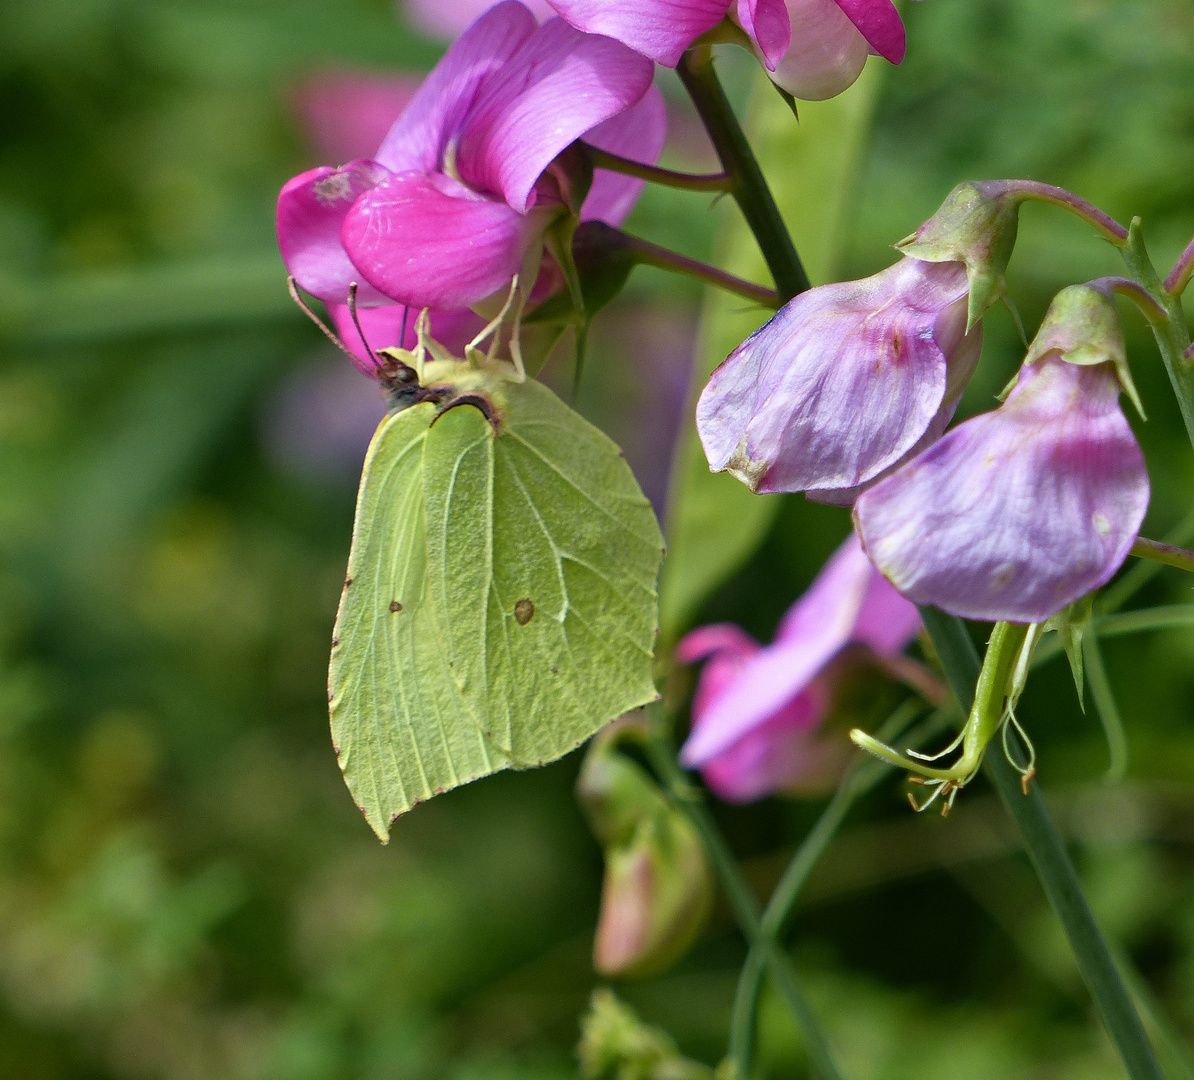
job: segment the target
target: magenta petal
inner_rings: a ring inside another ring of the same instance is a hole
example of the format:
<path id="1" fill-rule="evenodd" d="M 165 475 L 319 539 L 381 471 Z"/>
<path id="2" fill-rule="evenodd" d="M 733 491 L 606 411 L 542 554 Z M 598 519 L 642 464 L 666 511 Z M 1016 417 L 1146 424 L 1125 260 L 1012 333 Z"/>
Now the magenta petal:
<path id="1" fill-rule="evenodd" d="M 289 272 L 303 289 L 329 303 L 345 302 L 351 281 L 359 282 L 358 300 L 362 305 L 385 304 L 386 298 L 372 288 L 345 252 L 341 239 L 342 223 L 359 195 L 372 189 L 388 175 L 385 169 L 372 161 L 355 161 L 339 169 L 323 166 L 296 176 L 284 186 L 278 198 L 276 218 L 280 250 Z"/>
<path id="2" fill-rule="evenodd" d="M 349 71 L 327 71 L 318 73 L 303 81 L 296 95 L 296 105 L 313 145 L 323 160 L 349 161 L 371 155 L 417 91 L 419 84 L 417 79 L 407 76 L 385 76 Z"/>
<path id="3" fill-rule="evenodd" d="M 712 470 L 730 470 L 759 492 L 851 488 L 870 480 L 897 461 L 922 438 L 944 401 L 947 388 L 947 358 L 937 340 L 938 317 L 968 291 L 965 269 L 961 263 L 933 263 L 907 258 L 871 278 L 819 287 L 799 295 L 737 349 L 713 374 L 697 405 L 697 427 Z"/>
<path id="4" fill-rule="evenodd" d="M 1149 484 L 1143 456 L 1118 403 L 1119 382 L 1111 364 L 1080 368 L 1051 355 L 1023 368 L 1016 386 L 1003 407 L 965 422 L 910 464 L 861 495 L 855 507 L 855 520 L 867 550 L 876 565 L 906 597 L 973 620 L 1040 622 L 1108 580 L 1121 565 L 1137 535 L 1149 501 Z"/>
<path id="5" fill-rule="evenodd" d="M 527 210 L 536 181 L 561 151 L 592 128 L 638 102 L 651 84 L 654 68 L 648 60 L 611 38 L 582 33 L 561 19 L 552 19 L 537 31 L 512 60 L 487 82 L 483 99 L 478 101 L 463 124 L 455 162 L 462 180 L 477 190 L 500 193 L 514 210 Z"/>
<path id="6" fill-rule="evenodd" d="M 556 11 L 575 27 L 589 33 L 610 36 L 664 66 L 675 67 L 684 51 L 700 36 L 718 24 L 726 16 L 731 0 L 549 0 Z"/>
<path id="7" fill-rule="evenodd" d="M 587 132 L 584 141 L 608 152 L 639 162 L 652 165 L 657 163 L 666 139 L 667 129 L 666 107 L 661 93 L 653 84 L 638 103 Z M 621 174 L 598 169 L 581 211 L 581 220 L 600 220 L 616 227 L 625 220 L 643 187 L 643 181 Z"/>
<path id="8" fill-rule="evenodd" d="M 736 12 L 738 21 L 742 28 L 757 45 L 769 70 L 774 70 L 789 48 L 791 41 L 791 26 L 786 3 L 782 0 L 737 0 Z"/>
<path id="9" fill-rule="evenodd" d="M 521 216 L 504 203 L 476 197 L 457 182 L 441 175 L 395 174 L 357 201 L 345 219 L 342 233 L 345 247 L 365 278 L 392 300 L 418 307 L 453 309 L 468 307 L 509 284 L 519 270 L 526 250 L 541 234 L 544 224 L 536 215 Z"/>
<path id="10" fill-rule="evenodd" d="M 906 47 L 905 29 L 901 18 L 892 0 L 834 0 L 857 28 L 877 55 L 881 56 L 894 64 L 900 64 L 904 58 Z"/>
<path id="11" fill-rule="evenodd" d="M 880 657 L 892 657 L 901 653 L 920 631 L 921 621 L 918 609 L 898 592 L 885 577 L 872 567 L 871 578 L 852 633 L 852 640 L 866 644 Z"/>
<path id="12" fill-rule="evenodd" d="M 413 349 L 417 342 L 416 325 L 420 311 L 403 305 L 390 303 L 385 306 L 358 309 L 358 319 L 366 341 L 363 341 L 347 305 L 329 305 L 329 312 L 340 339 L 351 352 L 356 366 L 366 374 L 376 378 L 377 366 L 364 342 L 376 355 L 379 349 L 397 347 Z M 456 311 L 431 311 L 430 316 L 430 335 L 456 356 L 463 356 L 465 347 L 485 325 L 485 321 L 469 309 Z"/>
<path id="13" fill-rule="evenodd" d="M 452 140 L 459 130 L 482 88 L 495 73 L 507 67 L 522 47 L 536 33 L 537 24 L 533 15 L 517 0 L 506 0 L 487 11 L 455 41 L 423 83 L 403 113 L 394 123 L 374 158 L 393 172 L 417 171 L 438 172 Z"/>
<path id="14" fill-rule="evenodd" d="M 426 32 L 449 41 L 455 38 L 480 16 L 494 5 L 494 0 L 406 0 L 405 6 L 411 20 Z M 553 13 L 546 0 L 521 0 L 538 18 L 549 18 Z"/>
<path id="15" fill-rule="evenodd" d="M 717 653 L 726 652 L 744 658 L 756 653 L 761 647 L 752 637 L 735 624 L 721 623 L 700 627 L 688 633 L 676 646 L 674 651 L 675 659 L 682 664 L 690 664 L 707 658 Z"/>
<path id="16" fill-rule="evenodd" d="M 790 701 L 778 712 L 738 740 L 702 767 L 702 775 L 711 790 L 720 798 L 729 802 L 750 802 L 786 789 L 815 775 L 822 763 L 824 753 L 812 732 L 823 718 L 828 706 L 828 697 L 820 686 L 814 683 Z"/>

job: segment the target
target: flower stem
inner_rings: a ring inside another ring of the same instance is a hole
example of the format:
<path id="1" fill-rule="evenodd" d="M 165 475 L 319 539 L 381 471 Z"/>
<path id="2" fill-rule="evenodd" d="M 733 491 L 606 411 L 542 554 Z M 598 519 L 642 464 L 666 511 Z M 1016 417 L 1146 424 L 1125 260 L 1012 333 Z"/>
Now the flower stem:
<path id="1" fill-rule="evenodd" d="M 690 174 L 662 168 L 634 161 L 582 142 L 583 149 L 590 159 L 592 166 L 676 189 L 700 192 L 722 193 L 730 191 L 733 186 L 733 178 L 726 172 L 711 174 Z"/>
<path id="2" fill-rule="evenodd" d="M 762 934 L 778 943 L 798 899 L 812 873 L 854 804 L 877 784 L 893 766 L 860 754 L 854 768 L 849 771 L 817 821 L 799 846 L 767 904 L 760 925 Z M 749 1076 L 753 1054 L 757 1007 L 766 962 L 762 948 L 753 946 L 740 974 L 733 1007 L 729 1052 L 740 1077 Z M 920 725 L 905 742 L 909 747 L 917 748 L 942 729 L 955 710 L 952 704 L 937 710 Z M 897 736 L 908 718 L 906 706 L 896 711 L 879 732 L 879 737 L 889 741 Z"/>
<path id="3" fill-rule="evenodd" d="M 1022 794 L 1020 773 L 1002 754 L 987 754 L 984 769 L 1018 827 L 1045 894 L 1068 937 L 1088 988 L 1132 1080 L 1164 1080 L 1143 1027 L 1103 935 L 1093 915 L 1074 868 L 1041 796 L 1039 784 L 1033 785 L 1028 794 Z M 981 667 L 978 656 L 964 622 L 930 607 L 921 607 L 922 619 L 941 660 L 953 691 L 965 709 L 971 706 Z"/>
<path id="4" fill-rule="evenodd" d="M 1139 535 L 1131 549 L 1131 554 L 1137 557 L 1172 566 L 1190 572 L 1194 572 L 1194 553 L 1180 547 L 1151 540 Z"/>
<path id="5" fill-rule="evenodd" d="M 1165 311 L 1167 317 L 1161 324 L 1153 323 L 1154 335 L 1176 395 L 1189 438 L 1194 446 L 1194 363 L 1186 354 L 1191 344 L 1191 338 L 1179 297 L 1168 291 L 1162 283 L 1145 247 L 1139 218 L 1134 218 L 1128 231 L 1127 242 L 1121 246 L 1121 254 L 1132 276 Z"/>
<path id="6" fill-rule="evenodd" d="M 689 819 L 700 835 L 715 872 L 741 930 L 752 949 L 759 948 L 778 988 L 800 1025 L 814 1073 L 822 1080 L 842 1080 L 829 1051 L 827 1039 L 805 997 L 791 960 L 774 939 L 763 934 L 759 906 L 716 823 L 703 802 L 699 791 L 678 766 L 673 744 L 660 708 L 651 709 L 650 737 L 647 746 L 650 761 L 670 799 Z"/>
<path id="7" fill-rule="evenodd" d="M 1117 247 L 1122 247 L 1129 238 L 1129 231 L 1096 206 L 1063 188 L 1034 181 L 1017 179 L 986 182 L 983 186 L 990 192 L 1002 191 L 1013 192 L 1021 199 L 1044 202 L 1066 210 L 1078 217 L 1092 226 Z"/>
<path id="8" fill-rule="evenodd" d="M 1181 296 L 1184 292 L 1194 274 L 1194 239 L 1189 244 L 1182 254 L 1165 280 L 1164 285 L 1165 291 L 1172 296 L 1177 297 Z"/>
<path id="9" fill-rule="evenodd" d="M 737 203 L 762 252 L 774 279 L 781 303 L 810 288 L 809 279 L 762 172 L 714 70 L 712 51 L 707 45 L 688 49 L 678 64 L 677 72 L 706 128 L 725 171 L 732 181 L 728 190 Z"/>
<path id="10" fill-rule="evenodd" d="M 775 291 L 748 281 L 640 238 L 622 232 L 618 243 L 630 256 L 633 262 L 642 265 L 648 265 L 679 274 L 716 286 L 772 310 L 779 307 L 779 297 Z"/>

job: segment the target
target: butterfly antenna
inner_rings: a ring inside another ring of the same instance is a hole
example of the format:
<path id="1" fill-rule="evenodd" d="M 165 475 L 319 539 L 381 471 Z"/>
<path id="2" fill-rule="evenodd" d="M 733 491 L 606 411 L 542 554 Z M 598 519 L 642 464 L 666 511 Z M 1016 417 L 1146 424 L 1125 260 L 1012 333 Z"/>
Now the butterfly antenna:
<path id="1" fill-rule="evenodd" d="M 351 318 L 368 356 L 379 371 L 385 366 L 375 353 L 368 342 L 359 318 L 357 308 L 357 301 L 358 283 L 354 281 L 349 284 L 348 293 L 348 306 Z"/>
<path id="2" fill-rule="evenodd" d="M 341 339 L 323 322 L 302 297 L 298 289 L 295 278 L 291 274 L 287 280 L 288 292 L 294 302 L 332 343 L 341 351 L 351 358 L 355 355 L 346 347 Z"/>

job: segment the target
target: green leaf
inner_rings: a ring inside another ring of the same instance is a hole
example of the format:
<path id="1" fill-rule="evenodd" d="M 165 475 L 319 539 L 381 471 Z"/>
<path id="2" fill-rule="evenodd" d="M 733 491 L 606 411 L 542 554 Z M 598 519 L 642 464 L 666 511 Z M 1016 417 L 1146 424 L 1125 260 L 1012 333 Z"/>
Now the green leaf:
<path id="1" fill-rule="evenodd" d="M 760 72 L 747 128 L 757 156 L 814 284 L 833 280 L 848 232 L 853 180 L 864 147 L 882 73 L 880 66 L 870 63 L 852 89 L 828 101 L 801 103 L 799 125 L 768 79 Z M 775 495 L 757 496 L 730 475 L 710 473 L 692 421 L 695 399 L 689 407 L 674 466 L 667 533 L 669 550 L 661 586 L 661 620 L 664 643 L 674 642 L 687 628 L 703 601 L 745 563 L 767 534 L 783 497 Z M 698 395 L 714 368 L 772 313 L 744 306 L 742 299 L 710 289 L 702 316 L 692 391 Z M 723 233 L 719 265 L 730 272 L 761 283 L 768 280 L 767 270 L 755 242 L 735 208 L 725 201 L 726 211 L 732 215 Z"/>
<path id="2" fill-rule="evenodd" d="M 393 818 L 434 795 L 502 769 L 542 764 L 573 749 L 610 719 L 657 697 L 651 675 L 662 539 L 652 512 L 616 445 L 534 381 L 501 386 L 498 431 L 473 405 L 461 404 L 441 413 L 429 401 L 392 415 L 381 424 L 366 458 L 346 583 L 335 630 L 329 684 L 333 736 L 347 784 L 370 824 L 384 841 Z"/>

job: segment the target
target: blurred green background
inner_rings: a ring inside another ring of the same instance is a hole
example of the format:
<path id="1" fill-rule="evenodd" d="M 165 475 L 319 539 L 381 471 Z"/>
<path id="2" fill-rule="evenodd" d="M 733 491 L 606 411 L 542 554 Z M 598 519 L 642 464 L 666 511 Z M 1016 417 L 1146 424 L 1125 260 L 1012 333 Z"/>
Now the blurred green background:
<path id="1" fill-rule="evenodd" d="M 332 619 L 346 560 L 358 463 L 379 408 L 373 391 L 289 305 L 273 240 L 273 197 L 288 176 L 319 162 L 296 105 L 315 72 L 426 70 L 443 47 L 407 27 L 385 0 L 8 0 L 0 8 L 0 789 L 0 1077 L 22 1080 L 545 1080 L 573 1076 L 577 1020 L 595 983 L 588 958 L 602 867 L 570 794 L 578 755 L 534 773 L 500 775 L 437 799 L 398 822 L 388 849 L 377 844 L 343 788 L 328 741 L 324 681 Z M 849 204 L 839 275 L 869 274 L 960 179 L 1020 175 L 1072 187 L 1122 220 L 1141 213 L 1156 261 L 1168 265 L 1194 230 L 1194 6 L 1187 0 L 931 0 L 908 6 L 909 60 L 884 74 Z M 1033 879 L 989 791 L 976 782 L 948 821 L 912 817 L 894 779 L 859 808 L 810 886 L 792 946 L 850 1078 L 1111 1078 L 1121 1075 Z M 1170 1039 L 1194 1036 L 1194 631 L 1169 631 L 1105 645 L 1132 748 L 1127 782 L 1105 784 L 1106 748 L 1094 716 L 1081 714 L 1063 662 L 1035 677 L 1021 710 L 1041 754 L 1041 774 L 1103 920 L 1134 961 Z M 690 287 L 642 270 L 598 327 L 580 405 L 624 444 L 656 506 L 662 506 L 702 296 Z M 700 620 L 735 619 L 763 639 L 848 528 L 845 512 L 776 497 L 765 533 L 701 604 Z M 690 957 L 669 975 L 618 991 L 704 1061 L 721 1056 L 742 945 L 723 911 Z M 1194 507 L 1194 459 L 1142 319 L 1127 315 L 1135 373 L 1150 419 L 1138 426 L 1154 479 L 1148 535 L 1160 536 Z M 1031 331 L 1057 287 L 1115 270 L 1112 250 L 1053 210 L 1027 209 L 1010 290 Z M 760 889 L 773 882 L 819 804 L 775 801 L 719 813 Z M 711 257 L 730 210 L 689 195 L 648 191 L 629 227 L 696 257 Z M 1019 360 L 1011 318 L 990 316 L 985 359 L 962 412 L 988 408 Z M 764 1000 L 762 1071 L 770 1077 L 804 1076 L 800 1050 L 781 1005 Z M 677 97 L 671 163 L 696 167 L 709 157 Z M 1137 600 L 1142 604 L 1189 600 L 1190 580 L 1167 570 Z M 723 68 L 740 104 L 749 96 L 750 65 L 728 55 Z M 1171 1077 L 1193 1077 L 1188 1052 L 1168 1050 Z"/>

